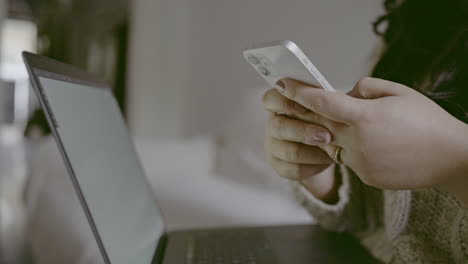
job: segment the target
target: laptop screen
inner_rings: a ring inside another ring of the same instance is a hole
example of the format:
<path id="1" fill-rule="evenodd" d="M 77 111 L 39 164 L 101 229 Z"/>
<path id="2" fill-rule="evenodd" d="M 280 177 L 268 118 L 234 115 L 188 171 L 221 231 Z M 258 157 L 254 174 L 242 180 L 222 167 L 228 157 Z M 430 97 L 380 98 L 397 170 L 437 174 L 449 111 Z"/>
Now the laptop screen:
<path id="1" fill-rule="evenodd" d="M 51 110 L 55 117 L 58 134 L 62 145 L 96 226 L 97 231 L 100 236 L 108 256 L 113 264 L 144 263 L 150 263 L 155 251 L 159 239 L 164 231 L 162 218 L 129 137 L 127 129 L 117 104 L 110 90 L 71 80 L 62 76 L 56 76 L 36 70 L 39 82 L 48 101 Z"/>

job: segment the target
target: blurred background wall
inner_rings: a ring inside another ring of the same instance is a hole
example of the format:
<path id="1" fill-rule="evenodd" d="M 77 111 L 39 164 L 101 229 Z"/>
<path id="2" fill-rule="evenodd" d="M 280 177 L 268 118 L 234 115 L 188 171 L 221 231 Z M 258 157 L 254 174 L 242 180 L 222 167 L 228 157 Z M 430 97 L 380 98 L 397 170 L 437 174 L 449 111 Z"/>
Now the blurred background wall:
<path id="1" fill-rule="evenodd" d="M 242 60 L 241 52 L 252 45 L 267 41 L 289 39 L 297 42 L 334 86 L 339 89 L 348 90 L 361 77 L 366 75 L 371 64 L 370 58 L 376 39 L 372 32 L 371 23 L 382 11 L 380 1 L 368 0 L 343 1 L 339 0 L 258 0 L 254 1 L 248 0 L 136 0 L 132 1 L 129 80 L 128 113 L 132 131 L 136 136 L 146 138 L 189 137 L 202 134 L 219 132 L 230 115 L 240 110 L 241 103 L 252 90 L 264 88 L 266 83 Z"/>

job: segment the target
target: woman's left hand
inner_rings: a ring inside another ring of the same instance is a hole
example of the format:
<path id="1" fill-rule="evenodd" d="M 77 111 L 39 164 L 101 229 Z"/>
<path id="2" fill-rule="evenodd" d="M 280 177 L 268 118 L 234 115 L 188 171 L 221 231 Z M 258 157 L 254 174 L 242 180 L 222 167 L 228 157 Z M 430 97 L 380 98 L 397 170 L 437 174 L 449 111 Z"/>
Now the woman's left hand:
<path id="1" fill-rule="evenodd" d="M 284 88 L 283 95 L 310 110 L 310 112 L 302 114 L 307 118 L 295 117 L 300 120 L 314 120 L 314 123 L 325 126 L 334 135 L 331 143 L 322 147 L 332 158 L 335 156 L 337 148 L 341 147 L 340 160 L 354 171 L 365 183 L 383 189 L 411 189 L 433 187 L 439 187 L 449 189 L 458 188 L 462 181 L 468 184 L 468 125 L 456 119 L 432 101 L 418 92 L 403 85 L 379 79 L 366 78 L 358 82 L 350 93 L 333 92 L 313 88 L 292 80 L 283 80 L 281 84 Z M 276 109 L 287 115 L 289 109 Z"/>

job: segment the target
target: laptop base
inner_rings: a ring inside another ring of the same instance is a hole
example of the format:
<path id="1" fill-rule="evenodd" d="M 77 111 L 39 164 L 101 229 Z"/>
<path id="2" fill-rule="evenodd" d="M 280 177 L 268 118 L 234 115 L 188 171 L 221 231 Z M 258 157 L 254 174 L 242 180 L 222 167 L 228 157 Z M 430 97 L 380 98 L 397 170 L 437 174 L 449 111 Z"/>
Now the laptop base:
<path id="1" fill-rule="evenodd" d="M 168 242 L 164 257 L 163 263 L 210 264 L 233 263 L 246 264 L 276 264 L 344 263 L 378 263 L 359 243 L 355 238 L 348 234 L 339 234 L 326 231 L 315 225 L 295 225 L 291 226 L 257 227 L 247 228 L 214 229 L 177 231 L 168 234 Z"/>

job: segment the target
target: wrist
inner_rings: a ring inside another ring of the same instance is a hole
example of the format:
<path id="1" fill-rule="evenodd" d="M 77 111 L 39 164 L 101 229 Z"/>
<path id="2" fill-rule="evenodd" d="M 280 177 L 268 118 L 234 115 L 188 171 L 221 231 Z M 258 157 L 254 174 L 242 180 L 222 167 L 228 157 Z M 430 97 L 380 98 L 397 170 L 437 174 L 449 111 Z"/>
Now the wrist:
<path id="1" fill-rule="evenodd" d="M 460 121 L 461 125 L 458 131 L 460 131 L 459 137 L 455 137 L 458 139 L 456 150 L 454 153 L 456 153 L 456 164 L 454 167 L 454 171 L 450 174 L 451 176 L 441 189 L 448 192 L 463 202 L 468 206 L 468 192 L 466 186 L 468 186 L 468 124 L 462 123 Z"/>
<path id="2" fill-rule="evenodd" d="M 322 172 L 316 175 L 312 176 L 307 179 L 302 180 L 301 183 L 307 191 L 320 200 L 328 204 L 333 204 L 337 203 L 339 199 L 338 190 L 341 185 L 341 177 L 339 177 L 338 172 L 337 165 L 333 164 Z"/>
<path id="3" fill-rule="evenodd" d="M 460 177 L 460 182 L 457 186 L 457 190 L 458 190 L 455 194 L 458 198 L 468 206 L 468 193 L 467 189 L 468 183 L 468 124 L 463 123 L 464 129 L 465 127 L 464 133 L 464 137 L 461 145 L 463 146 L 461 161 L 462 167 Z"/>
<path id="4" fill-rule="evenodd" d="M 464 147 L 463 155 L 462 160 L 463 160 L 462 162 L 463 174 L 467 176 L 468 176 L 468 124 L 464 124 L 464 129 L 465 127 L 464 134 L 464 138 L 461 145 L 465 146 Z"/>

